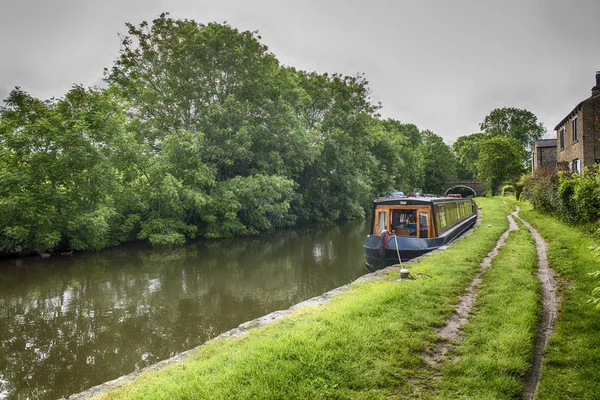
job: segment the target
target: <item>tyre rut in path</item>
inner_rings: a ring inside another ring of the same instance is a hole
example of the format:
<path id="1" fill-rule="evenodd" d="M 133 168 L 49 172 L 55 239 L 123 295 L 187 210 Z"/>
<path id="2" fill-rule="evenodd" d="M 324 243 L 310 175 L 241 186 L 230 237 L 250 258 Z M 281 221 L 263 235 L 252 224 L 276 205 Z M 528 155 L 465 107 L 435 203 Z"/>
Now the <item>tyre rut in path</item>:
<path id="1" fill-rule="evenodd" d="M 425 361 L 432 366 L 437 366 L 446 358 L 447 354 L 454 344 L 462 340 L 462 328 L 467 322 L 478 293 L 478 288 L 482 281 L 483 273 L 490 267 L 493 260 L 497 255 L 499 250 L 504 244 L 510 232 L 519 228 L 513 218 L 519 219 L 527 228 L 535 239 L 538 263 L 538 278 L 541 282 L 542 300 L 542 311 L 540 320 L 538 324 L 538 333 L 531 367 L 525 377 L 525 392 L 523 396 L 523 400 L 532 400 L 536 393 L 543 361 L 543 353 L 548 341 L 549 336 L 553 332 L 560 302 L 560 298 L 556 294 L 557 284 L 554 278 L 554 272 L 549 266 L 547 256 L 548 245 L 537 231 L 528 223 L 518 216 L 520 209 L 517 205 L 516 211 L 507 216 L 509 223 L 509 228 L 501 235 L 493 249 L 480 264 L 480 269 L 476 274 L 467 290 L 460 298 L 460 302 L 456 310 L 442 328 L 438 329 L 437 333 L 442 339 L 436 344 L 433 354 L 423 354 Z M 440 378 L 439 374 L 436 378 Z"/>
<path id="2" fill-rule="evenodd" d="M 476 274 L 466 292 L 459 298 L 460 302 L 457 308 L 447 321 L 445 325 L 437 330 L 438 335 L 443 339 L 436 343 L 433 354 L 422 353 L 425 360 L 429 365 L 435 366 L 445 359 L 448 351 L 452 348 L 453 344 L 462 340 L 462 328 L 468 321 L 469 316 L 474 305 L 482 279 L 483 273 L 490 267 L 493 260 L 497 255 L 500 249 L 505 243 L 510 231 L 518 230 L 519 228 L 511 215 L 507 215 L 509 222 L 509 228 L 501 235 L 493 249 L 480 264 L 480 269 Z"/>
<path id="3" fill-rule="evenodd" d="M 548 341 L 549 336 L 554 330 L 560 299 L 556 292 L 557 284 L 554 278 L 554 272 L 549 266 L 547 256 L 547 251 L 548 245 L 537 231 L 527 222 L 515 215 L 529 230 L 535 240 L 538 259 L 538 279 L 540 280 L 542 288 L 542 312 L 538 327 L 538 334 L 532 364 L 528 372 L 525 377 L 525 382 L 526 390 L 522 399 L 529 400 L 534 398 L 538 386 L 541 370 L 543 363 L 543 353 Z M 517 214 L 519 209 L 517 206 Z"/>

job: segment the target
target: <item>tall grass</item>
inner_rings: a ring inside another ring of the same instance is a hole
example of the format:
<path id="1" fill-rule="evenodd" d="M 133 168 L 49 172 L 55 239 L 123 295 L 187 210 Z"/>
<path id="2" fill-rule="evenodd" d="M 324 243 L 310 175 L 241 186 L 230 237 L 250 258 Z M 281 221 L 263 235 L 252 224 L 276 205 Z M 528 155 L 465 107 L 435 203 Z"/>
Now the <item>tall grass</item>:
<path id="1" fill-rule="evenodd" d="M 561 309 L 557 320 L 555 333 L 551 336 L 546 353 L 545 364 L 542 370 L 538 399 L 600 399 L 600 314 L 587 301 L 593 288 L 597 286 L 597 279 L 590 277 L 588 273 L 600 269 L 600 265 L 588 247 L 599 243 L 584 230 L 561 222 L 550 216 L 534 211 L 526 205 L 522 205 L 521 216 L 531 223 L 549 243 L 549 265 L 558 272 L 558 280 L 563 288 Z"/>

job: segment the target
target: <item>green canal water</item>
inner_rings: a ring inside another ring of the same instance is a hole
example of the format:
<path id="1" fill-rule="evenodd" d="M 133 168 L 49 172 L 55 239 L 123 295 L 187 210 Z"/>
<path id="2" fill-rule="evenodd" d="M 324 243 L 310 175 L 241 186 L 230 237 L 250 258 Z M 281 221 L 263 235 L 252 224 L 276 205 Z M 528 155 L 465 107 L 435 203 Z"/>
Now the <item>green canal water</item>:
<path id="1" fill-rule="evenodd" d="M 123 246 L 98 253 L 75 254 L 71 257 L 53 256 L 47 259 L 35 258 L 0 261 L 0 399 L 57 399 L 129 373 L 194 347 L 246 321 L 292 305 L 347 283 L 366 273 L 362 244 L 368 229 L 366 221 L 288 230 L 259 237 L 209 242 L 199 242 L 180 248 L 158 250 L 139 244 Z"/>

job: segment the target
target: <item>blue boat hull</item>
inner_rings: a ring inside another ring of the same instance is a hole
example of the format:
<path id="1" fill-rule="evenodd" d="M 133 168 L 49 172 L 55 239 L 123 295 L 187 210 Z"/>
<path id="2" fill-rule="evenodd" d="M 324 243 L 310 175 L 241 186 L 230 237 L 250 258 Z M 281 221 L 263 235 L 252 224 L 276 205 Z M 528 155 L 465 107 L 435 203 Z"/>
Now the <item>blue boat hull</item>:
<path id="1" fill-rule="evenodd" d="M 369 271 L 373 271 L 384 268 L 391 265 L 399 264 L 398 253 L 403 262 L 407 261 L 427 253 L 451 242 L 458 237 L 474 226 L 477 217 L 474 215 L 446 232 L 442 236 L 433 238 L 420 238 L 403 236 L 387 235 L 387 231 L 379 235 L 368 235 L 363 246 L 365 253 L 366 264 Z"/>

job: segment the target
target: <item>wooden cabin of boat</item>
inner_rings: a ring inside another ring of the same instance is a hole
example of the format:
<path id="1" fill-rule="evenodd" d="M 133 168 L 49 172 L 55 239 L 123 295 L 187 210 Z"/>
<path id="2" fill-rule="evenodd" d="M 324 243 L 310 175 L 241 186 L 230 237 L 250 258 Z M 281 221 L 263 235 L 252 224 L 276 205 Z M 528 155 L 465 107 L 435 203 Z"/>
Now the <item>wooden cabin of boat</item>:
<path id="1" fill-rule="evenodd" d="M 373 210 L 371 228 L 364 245 L 367 264 L 370 270 L 379 269 L 399 262 L 397 254 L 400 252 L 402 261 L 416 257 L 450 242 L 474 225 L 476 218 L 476 204 L 470 199 L 443 197 L 389 197 L 375 200 Z M 394 236 L 394 240 L 390 240 L 390 236 Z"/>
<path id="2" fill-rule="evenodd" d="M 401 199 L 381 199 L 375 201 L 371 229 L 371 234 L 378 234 L 383 230 L 402 236 L 409 236 L 421 238 L 432 238 L 440 235 L 476 213 L 473 201 L 469 199 L 449 198 L 405 198 Z"/>

